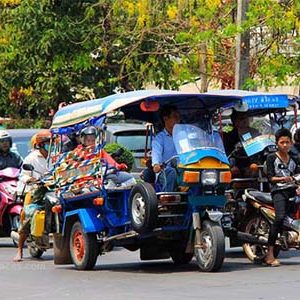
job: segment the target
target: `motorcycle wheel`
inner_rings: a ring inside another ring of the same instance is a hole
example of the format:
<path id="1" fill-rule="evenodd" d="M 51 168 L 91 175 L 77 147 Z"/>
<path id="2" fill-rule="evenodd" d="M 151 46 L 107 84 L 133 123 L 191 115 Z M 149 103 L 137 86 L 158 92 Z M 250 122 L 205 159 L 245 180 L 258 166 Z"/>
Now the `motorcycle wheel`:
<path id="1" fill-rule="evenodd" d="M 170 245 L 169 251 L 168 251 L 174 263 L 174 264 L 178 265 L 189 264 L 192 259 L 194 255 L 193 253 L 187 253 L 185 252 L 186 248 L 186 244 L 183 242 L 179 242 L 173 243 Z"/>
<path id="2" fill-rule="evenodd" d="M 269 232 L 270 230 L 270 226 L 269 222 L 260 216 L 256 215 L 250 217 L 244 226 L 244 232 L 247 233 L 251 234 L 255 236 L 262 236 L 268 239 Z M 248 243 L 244 243 L 243 245 L 243 249 L 248 259 L 253 262 L 258 263 L 258 264 L 263 263 L 264 257 L 266 256 L 267 250 L 267 245 L 257 245 Z M 280 251 L 280 247 L 275 245 L 274 250 L 274 257 L 278 257 Z"/>
<path id="3" fill-rule="evenodd" d="M 32 246 L 29 246 L 28 244 L 28 249 L 31 256 L 31 257 L 36 258 L 40 258 L 44 252 L 44 251 L 36 247 Z"/>
<path id="4" fill-rule="evenodd" d="M 220 225 L 208 220 L 203 222 L 200 234 L 200 243 L 199 247 L 195 247 L 195 256 L 199 267 L 201 271 L 208 272 L 213 272 L 217 271 L 222 267 L 225 255 L 225 237 L 222 229 Z"/>
<path id="5" fill-rule="evenodd" d="M 153 187 L 151 184 L 142 182 L 134 186 L 131 192 L 129 202 L 131 223 L 134 230 L 139 233 L 143 233 L 151 231 L 155 226 L 157 221 L 158 209 L 158 205 L 157 196 Z"/>
<path id="6" fill-rule="evenodd" d="M 93 269 L 96 263 L 99 252 L 99 249 L 96 238 L 96 235 L 92 233 L 86 233 L 84 232 L 80 222 L 75 222 L 73 225 L 70 236 L 70 250 L 71 258 L 76 269 L 81 270 L 89 270 Z"/>

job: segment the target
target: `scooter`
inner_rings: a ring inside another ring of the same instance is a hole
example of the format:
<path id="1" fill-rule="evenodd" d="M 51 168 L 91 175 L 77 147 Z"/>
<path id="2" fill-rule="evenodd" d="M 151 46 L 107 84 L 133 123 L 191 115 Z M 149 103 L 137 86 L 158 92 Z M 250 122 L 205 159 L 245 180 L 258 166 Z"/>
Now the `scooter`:
<path id="1" fill-rule="evenodd" d="M 53 247 L 52 233 L 50 238 L 44 233 L 45 217 L 45 209 L 39 209 L 37 204 L 37 209 L 33 208 L 35 211 L 30 219 L 30 228 L 26 242 L 27 247 L 30 254 L 33 258 L 40 258 L 46 250 Z M 32 204 L 32 191 L 25 192 L 27 185 L 34 185 L 33 191 L 37 189 L 44 185 L 44 182 L 41 180 L 37 180 L 33 183 L 27 183 L 23 190 L 24 207 Z M 53 203 L 59 202 L 55 194 L 51 192 L 47 192 L 44 196 L 48 202 Z M 53 223 L 55 223 L 55 230 L 60 230 L 57 229 L 59 225 L 58 214 L 54 212 L 54 218 Z M 23 169 L 27 171 L 33 171 L 34 169 L 32 165 L 28 164 L 24 164 Z M 16 231 L 12 231 L 11 236 L 17 240 L 19 239 L 19 235 Z M 25 212 L 20 215 L 25 219 Z"/>
<path id="2" fill-rule="evenodd" d="M 20 170 L 16 168 L 7 168 L 0 171 L 0 237 L 9 237 L 12 230 L 17 230 L 19 225 L 20 219 L 20 215 L 22 208 L 21 202 L 17 201 L 16 193 L 17 187 L 17 183 L 18 177 L 20 173 Z M 17 241 L 13 240 L 13 244 L 17 245 Z"/>
<path id="3" fill-rule="evenodd" d="M 256 262 L 261 262 L 266 254 L 268 237 L 271 225 L 272 225 L 275 219 L 275 210 L 272 201 L 271 194 L 252 189 L 246 189 L 243 198 L 247 205 L 245 220 L 243 224 L 243 229 L 244 233 L 252 236 L 257 241 L 250 243 L 244 243 L 243 246 L 244 251 L 249 260 Z M 289 215 L 285 217 L 283 225 L 283 231 L 281 235 L 277 240 L 274 250 L 274 255 L 277 256 L 281 250 L 287 251 L 292 248 L 300 249 L 300 199 L 298 195 L 289 199 Z M 298 175 L 294 177 L 294 182 L 292 187 L 296 188 L 300 179 Z"/>

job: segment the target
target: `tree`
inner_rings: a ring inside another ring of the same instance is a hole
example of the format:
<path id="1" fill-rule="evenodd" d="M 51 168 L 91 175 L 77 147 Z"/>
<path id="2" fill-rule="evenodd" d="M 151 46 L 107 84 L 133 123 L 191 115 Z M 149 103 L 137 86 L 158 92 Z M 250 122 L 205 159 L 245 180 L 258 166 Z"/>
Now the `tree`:
<path id="1" fill-rule="evenodd" d="M 91 15 L 88 9 L 95 1 L 73 1 L 25 0 L 16 6 L 6 6 L 1 12 L 2 25 L 0 29 L 0 58 L 1 62 L 0 69 L 1 75 L 0 79 L 1 91 L 0 97 L 1 105 L 1 114 L 23 115 L 22 117 L 38 118 L 47 116 L 50 107 L 56 109 L 59 103 L 63 101 L 67 102 L 74 101 L 73 96 L 86 87 L 97 89 L 97 85 L 105 77 L 106 71 L 93 64 L 91 53 L 101 42 L 101 36 L 89 38 L 90 30 L 93 24 L 97 24 L 99 18 L 101 19 L 101 11 Z M 105 94 L 110 91 L 106 83 L 100 86 Z"/>
<path id="2" fill-rule="evenodd" d="M 184 83 L 201 79 L 200 91 L 205 91 L 212 80 L 223 88 L 232 88 L 234 84 L 235 38 L 237 33 L 249 31 L 251 36 L 250 63 L 251 70 L 246 87 L 266 86 L 279 85 L 298 78 L 300 58 L 299 51 L 300 6 L 299 1 L 285 0 L 262 0 L 250 1 L 246 20 L 240 27 L 235 23 L 236 0 L 33 0 L 0 0 L 2 7 L 0 14 L 0 113 L 32 118 L 46 118 L 50 108 L 55 110 L 60 102 L 69 102 L 104 96 L 118 90 L 125 91 L 142 88 L 152 83 L 158 87 L 176 89 Z"/>

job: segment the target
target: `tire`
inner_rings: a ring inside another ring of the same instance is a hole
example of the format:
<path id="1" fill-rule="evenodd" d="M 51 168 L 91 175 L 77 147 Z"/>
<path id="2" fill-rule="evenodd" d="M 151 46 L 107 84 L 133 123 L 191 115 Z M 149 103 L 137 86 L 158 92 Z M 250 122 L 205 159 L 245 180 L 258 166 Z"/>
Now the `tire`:
<path id="1" fill-rule="evenodd" d="M 208 272 L 216 272 L 222 267 L 225 255 L 225 237 L 222 229 L 220 225 L 211 221 L 203 221 L 202 227 L 200 233 L 200 240 L 201 244 L 200 247 L 196 247 L 198 245 L 195 245 L 195 255 L 198 265 L 201 271 Z"/>
<path id="2" fill-rule="evenodd" d="M 182 241 L 178 241 L 180 242 L 173 243 L 171 244 L 169 249 L 169 253 L 174 263 L 174 264 L 178 265 L 189 264 L 192 259 L 194 255 L 193 253 L 187 253 L 185 252 L 186 248 L 186 244 Z"/>
<path id="3" fill-rule="evenodd" d="M 158 203 L 157 196 L 153 187 L 151 184 L 143 182 L 138 184 L 134 186 L 131 192 L 129 202 L 131 223 L 134 230 L 139 233 L 145 233 L 151 231 L 156 226 L 158 213 Z"/>
<path id="4" fill-rule="evenodd" d="M 255 236 L 264 236 L 267 240 L 269 233 L 270 229 L 270 225 L 268 221 L 264 218 L 258 215 L 253 215 L 249 217 L 249 218 L 245 223 L 243 230 L 246 233 L 251 234 Z M 248 243 L 244 243 L 243 245 L 243 249 L 245 253 L 245 254 L 250 261 L 257 263 L 262 263 L 267 252 L 267 245 L 257 245 Z M 275 245 L 274 250 L 274 257 L 278 257 L 280 251 L 280 247 Z"/>
<path id="5" fill-rule="evenodd" d="M 70 238 L 70 252 L 72 261 L 76 269 L 81 270 L 89 270 L 93 269 L 96 263 L 99 252 L 99 248 L 97 242 L 95 233 L 86 233 L 84 232 L 80 222 L 75 222 L 72 227 Z"/>
<path id="6" fill-rule="evenodd" d="M 44 251 L 36 247 L 30 246 L 28 246 L 29 254 L 30 252 L 31 257 L 36 258 L 40 258 L 44 252 Z"/>

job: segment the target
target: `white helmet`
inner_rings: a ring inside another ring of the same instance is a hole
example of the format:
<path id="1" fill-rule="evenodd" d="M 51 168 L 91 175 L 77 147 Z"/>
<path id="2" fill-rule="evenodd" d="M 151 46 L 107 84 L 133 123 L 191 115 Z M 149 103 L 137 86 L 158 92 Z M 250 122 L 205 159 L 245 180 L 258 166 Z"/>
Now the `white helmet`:
<path id="1" fill-rule="evenodd" d="M 6 131 L 4 130 L 0 130 L 0 140 L 3 140 L 7 139 L 10 143 L 10 148 L 12 145 L 12 138 L 10 134 Z"/>

